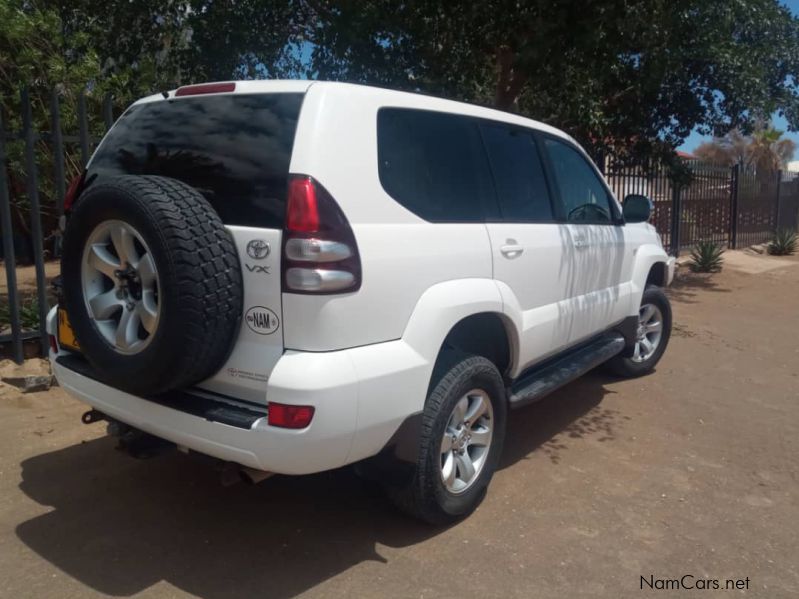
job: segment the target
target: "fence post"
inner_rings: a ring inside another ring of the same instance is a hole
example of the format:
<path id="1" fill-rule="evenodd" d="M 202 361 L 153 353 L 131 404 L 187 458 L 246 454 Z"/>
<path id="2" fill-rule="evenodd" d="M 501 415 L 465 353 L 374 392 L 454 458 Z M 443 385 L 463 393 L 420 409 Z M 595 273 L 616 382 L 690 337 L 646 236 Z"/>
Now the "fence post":
<path id="1" fill-rule="evenodd" d="M 37 181 L 37 169 L 35 153 L 36 134 L 33 129 L 31 105 L 28 89 L 23 87 L 20 96 L 22 106 L 23 126 L 23 133 L 26 151 L 27 188 L 30 207 L 31 230 L 35 264 L 39 320 L 39 331 L 42 356 L 48 355 L 49 343 L 46 332 L 47 299 L 43 255 L 43 236 L 41 222 L 41 214 Z"/>
<path id="2" fill-rule="evenodd" d="M 782 179 L 782 170 L 778 170 L 777 173 L 775 203 L 776 201 L 775 227 L 775 231 L 780 230 L 781 210 L 781 206 L 780 195 Z"/>
<path id="3" fill-rule="evenodd" d="M 60 112 L 59 97 L 57 89 L 53 87 L 51 98 L 51 131 L 53 147 L 53 159 L 57 209 L 57 213 L 59 217 L 64 214 L 64 199 L 66 190 L 64 157 L 62 132 L 60 122 Z"/>
<path id="4" fill-rule="evenodd" d="M 85 91 L 81 90 L 78 100 L 78 111 L 79 133 L 81 152 L 81 167 L 85 168 L 89 158 L 89 146 L 88 123 L 87 115 Z"/>
<path id="5" fill-rule="evenodd" d="M 110 93 L 106 93 L 104 97 L 103 104 L 103 116 L 105 123 L 106 131 L 110 129 L 113 125 L 112 97 Z"/>
<path id="6" fill-rule="evenodd" d="M 13 360 L 18 364 L 22 363 L 24 357 L 22 343 L 19 302 L 17 293 L 16 270 L 16 264 L 10 206 L 10 200 L 6 175 L 5 138 L 5 125 L 1 107 L 0 110 L 0 231 L 3 237 L 3 247 L 9 303 L 9 314 L 11 327 L 12 353 Z"/>
<path id="7" fill-rule="evenodd" d="M 670 248 L 672 256 L 679 257 L 681 248 L 681 220 L 682 216 L 681 211 L 681 193 L 680 184 L 673 180 L 672 183 L 672 212 L 671 229 Z"/>
<path id="8" fill-rule="evenodd" d="M 738 213 L 738 198 L 739 178 L 740 164 L 735 164 L 731 170 L 731 196 L 730 200 L 731 204 L 730 229 L 730 249 L 736 249 L 737 245 Z"/>

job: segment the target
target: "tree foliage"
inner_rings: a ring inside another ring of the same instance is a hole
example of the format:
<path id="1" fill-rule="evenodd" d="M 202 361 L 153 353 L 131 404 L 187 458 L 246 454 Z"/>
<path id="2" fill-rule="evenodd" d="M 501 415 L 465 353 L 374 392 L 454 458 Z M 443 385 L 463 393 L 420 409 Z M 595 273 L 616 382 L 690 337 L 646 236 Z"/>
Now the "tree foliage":
<path id="1" fill-rule="evenodd" d="M 484 0 L 478 3 L 409 1 L 398 4 L 388 0 L 314 2 L 316 22 L 313 67 L 320 77 L 340 78 L 432 93 L 521 112 L 565 129 L 595 150 L 611 146 L 635 147 L 636 151 L 676 148 L 695 127 L 703 133 L 721 134 L 736 126 L 748 131 L 757 119 L 778 111 L 795 127 L 799 126 L 799 91 L 795 74 L 799 72 L 799 21 L 775 0 L 607 0 L 600 2 L 569 0 Z"/>
<path id="2" fill-rule="evenodd" d="M 90 124 L 95 133 L 100 131 L 99 102 L 108 82 L 100 78 L 100 60 L 88 32 L 63 33 L 61 19 L 54 11 L 41 9 L 31 4 L 10 0 L 0 0 L 0 109 L 3 115 L 3 129 L 12 136 L 6 146 L 6 163 L 2 166 L 6 171 L 12 205 L 12 212 L 15 228 L 22 237 L 29 235 L 28 202 L 26 187 L 27 167 L 24 157 L 24 142 L 20 139 L 14 140 L 14 135 L 22 129 L 20 90 L 24 84 L 29 87 L 32 110 L 32 125 L 35 131 L 47 131 L 51 130 L 50 115 L 51 88 L 56 88 L 63 101 L 61 118 L 64 129 L 75 132 L 77 128 L 76 100 L 79 90 L 85 89 L 88 81 L 95 84 L 88 97 L 93 117 Z M 55 192 L 51 175 L 53 166 L 50 146 L 41 139 L 37 145 L 41 175 L 39 192 L 41 197 L 46 231 L 52 230 L 55 219 L 54 206 Z M 71 147 L 67 153 L 66 169 L 74 174 L 78 169 L 78 147 Z M 24 244 L 20 249 L 24 255 L 31 252 Z"/>
<path id="3" fill-rule="evenodd" d="M 36 130 L 48 131 L 50 90 L 57 87 L 63 107 L 63 129 L 76 132 L 75 99 L 81 91 L 87 94 L 94 133 L 102 133 L 99 104 L 105 93 L 113 94 L 117 111 L 139 96 L 191 82 L 237 78 L 295 76 L 353 81 L 433 94 L 514 111 L 563 128 L 595 152 L 625 149 L 636 155 L 674 156 L 672 151 L 693 130 L 721 136 L 734 128 L 751 135 L 756 123 L 776 112 L 784 115 L 791 129 L 799 128 L 799 20 L 776 0 L 483 0 L 476 2 L 429 0 L 121 0 L 0 0 L 0 100 L 7 116 L 6 129 L 19 131 L 19 87 L 30 86 Z M 19 141 L 9 145 L 6 169 L 12 178 L 14 205 L 25 207 L 24 168 Z M 39 141 L 43 172 L 50 169 L 46 140 Z M 55 192 L 44 186 L 44 206 L 52 206 Z M 68 169 L 76 170 L 75 147 L 69 147 Z"/>
<path id="4" fill-rule="evenodd" d="M 91 0 L 0 0 L 0 106 L 5 116 L 4 129 L 14 135 L 22 129 L 20 89 L 27 86 L 32 103 L 33 129 L 38 132 L 50 132 L 50 105 L 53 89 L 59 96 L 62 130 L 73 135 L 78 131 L 77 107 L 79 94 L 86 94 L 90 133 L 98 137 L 105 131 L 100 106 L 107 93 L 113 97 L 116 115 L 137 97 L 195 81 L 281 75 L 289 72 L 294 65 L 290 42 L 297 25 L 291 0 L 255 0 L 236 2 L 217 0 L 111 0 L 101 3 Z M 23 236 L 29 234 L 26 184 L 27 171 L 22 140 L 8 142 L 5 170 L 9 179 L 15 230 Z M 37 141 L 40 176 L 39 189 L 46 231 L 54 231 L 56 194 L 53 177 L 52 149 L 47 134 Z M 65 145 L 67 178 L 80 171 L 79 145 L 73 143 Z M 24 242 L 19 249 L 23 255 L 31 253 Z"/>

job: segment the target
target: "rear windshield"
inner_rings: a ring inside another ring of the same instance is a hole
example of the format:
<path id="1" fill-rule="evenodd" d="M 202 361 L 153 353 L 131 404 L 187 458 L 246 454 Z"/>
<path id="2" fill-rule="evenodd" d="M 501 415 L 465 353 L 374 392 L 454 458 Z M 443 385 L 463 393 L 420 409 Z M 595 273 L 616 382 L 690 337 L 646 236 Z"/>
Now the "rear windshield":
<path id="1" fill-rule="evenodd" d="M 284 93 L 280 94 L 227 95 L 185 98 L 141 104 L 127 110 L 101 145 L 91 162 L 87 176 L 103 177 L 121 174 L 160 175 L 178 179 L 198 189 L 212 204 L 226 224 L 282 229 L 284 222 L 288 173 L 295 131 L 303 94 Z"/>

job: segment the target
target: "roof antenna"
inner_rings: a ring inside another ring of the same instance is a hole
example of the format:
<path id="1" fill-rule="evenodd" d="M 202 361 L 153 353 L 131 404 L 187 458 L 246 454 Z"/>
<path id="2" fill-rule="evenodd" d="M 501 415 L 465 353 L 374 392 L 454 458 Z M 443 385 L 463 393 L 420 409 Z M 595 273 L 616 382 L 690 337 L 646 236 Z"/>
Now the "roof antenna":
<path id="1" fill-rule="evenodd" d="M 162 91 L 161 93 L 165 100 L 169 98 L 169 92 L 167 91 Z"/>

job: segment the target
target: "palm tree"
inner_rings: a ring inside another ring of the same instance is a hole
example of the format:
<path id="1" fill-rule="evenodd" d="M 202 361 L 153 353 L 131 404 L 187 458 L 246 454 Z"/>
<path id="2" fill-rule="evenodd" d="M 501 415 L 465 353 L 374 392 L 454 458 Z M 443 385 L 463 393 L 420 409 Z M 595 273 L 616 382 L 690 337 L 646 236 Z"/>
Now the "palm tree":
<path id="1" fill-rule="evenodd" d="M 792 140 L 782 137 L 784 132 L 767 125 L 757 127 L 751 136 L 746 136 L 736 129 L 731 131 L 723 137 L 716 137 L 712 141 L 701 144 L 694 152 L 696 156 L 706 161 L 729 166 L 738 164 L 744 167 L 752 167 L 761 172 L 775 171 L 785 167 L 793 155 L 796 149 L 796 144 Z"/>
<path id="2" fill-rule="evenodd" d="M 749 164 L 754 166 L 759 171 L 775 171 L 785 167 L 793 155 L 797 145 L 791 139 L 781 139 L 783 131 L 769 127 L 757 130 L 752 135 L 749 150 Z"/>

